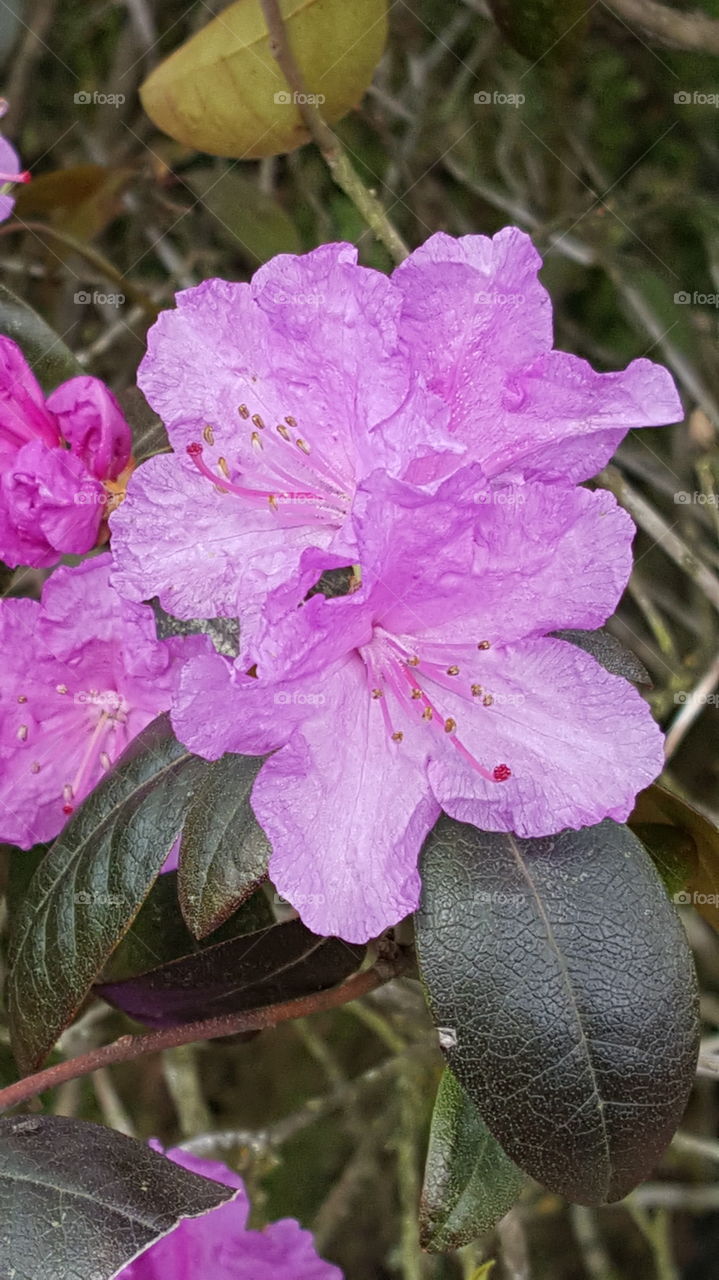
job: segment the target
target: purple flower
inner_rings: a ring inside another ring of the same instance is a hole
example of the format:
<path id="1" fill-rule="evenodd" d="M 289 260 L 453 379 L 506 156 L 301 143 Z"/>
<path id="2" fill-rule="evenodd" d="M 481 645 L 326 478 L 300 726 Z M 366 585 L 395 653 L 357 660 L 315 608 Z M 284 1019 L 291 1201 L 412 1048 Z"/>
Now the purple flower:
<path id="1" fill-rule="evenodd" d="M 222 1163 L 195 1157 L 180 1149 L 170 1149 L 165 1154 L 173 1161 L 189 1171 L 237 1189 L 237 1195 L 233 1200 L 197 1218 L 184 1220 L 169 1234 L 154 1244 L 119 1273 L 118 1280 L 342 1280 L 342 1271 L 318 1257 L 311 1234 L 292 1219 L 285 1219 L 271 1224 L 262 1231 L 251 1230 L 246 1227 L 250 1207 L 242 1179 Z M 155 1150 L 162 1151 L 158 1143 L 151 1142 Z"/>
<path id="2" fill-rule="evenodd" d="M 305 551 L 299 574 L 268 597 L 254 645 L 234 666 L 216 653 L 196 657 L 182 669 L 172 723 L 191 750 L 211 759 L 228 751 L 271 752 L 254 785 L 252 807 L 272 843 L 271 878 L 312 930 L 358 942 L 378 934 L 417 907 L 417 852 L 441 810 L 483 829 L 538 836 L 629 815 L 635 795 L 662 769 L 662 737 L 639 693 L 576 647 L 547 634 L 561 628 L 597 628 L 615 608 L 630 571 L 633 524 L 608 492 L 534 483 L 488 487 L 477 465 L 445 481 L 435 496 L 376 472 L 362 485 L 355 496 L 352 524 L 363 579 L 358 590 L 337 599 L 308 593 L 323 572 L 342 563 L 328 552 Z"/>
<path id="3" fill-rule="evenodd" d="M 510 226 L 491 238 L 471 234 L 457 239 L 440 232 L 432 236 L 393 272 L 392 282 L 403 294 L 401 330 L 419 373 L 450 410 L 451 433 L 466 449 L 466 461 L 480 461 L 486 475 L 568 482 L 590 478 L 607 462 L 629 429 L 678 421 L 683 417 L 682 406 L 668 371 L 644 358 L 635 360 L 622 372 L 596 373 L 585 360 L 553 348 L 551 299 L 536 277 L 542 262 L 528 235 Z M 420 483 L 440 471 L 425 461 L 414 466 L 409 477 Z"/>
<path id="4" fill-rule="evenodd" d="M 5 221 L 12 213 L 15 203 L 15 199 L 10 193 L 15 184 L 30 181 L 30 174 L 26 171 L 22 171 L 20 159 L 12 145 L 0 136 L 0 222 Z M 0 115 L 5 114 L 1 110 Z"/>
<path id="5" fill-rule="evenodd" d="M 399 328 L 402 294 L 381 273 L 356 266 L 356 250 L 350 245 L 326 245 L 303 257 L 282 255 L 257 271 L 250 285 L 210 280 L 177 296 L 177 310 L 163 313 L 149 335 L 148 352 L 139 370 L 139 386 L 167 426 L 175 454 L 154 457 L 135 473 L 124 503 L 111 519 L 117 586 L 129 599 L 142 600 L 158 594 L 164 608 L 179 617 L 236 616 L 240 608 L 246 633 L 268 592 L 296 570 L 302 551 L 309 546 L 332 548 L 352 560 L 352 548 L 346 543 L 347 517 L 358 479 L 378 466 L 399 475 L 411 458 L 431 459 L 438 448 L 456 448 L 445 438 L 447 412 L 415 376 Z"/>
<path id="6" fill-rule="evenodd" d="M 0 558 L 10 565 L 24 564 L 39 567 L 54 565 L 62 555 L 85 553 L 96 544 L 107 505 L 122 488 L 121 477 L 130 460 L 131 432 L 113 395 L 100 380 L 87 376 L 75 377 L 60 385 L 46 399 L 19 347 L 7 337 L 0 337 Z"/>
<path id="7" fill-rule="evenodd" d="M 206 641 L 196 636 L 157 641 L 152 609 L 122 600 L 109 584 L 110 557 L 106 554 L 87 560 L 74 569 L 59 567 L 45 584 L 41 603 L 26 598 L 0 601 L 0 644 L 3 655 L 0 678 L 0 839 L 27 848 L 56 836 L 79 801 L 91 790 L 133 737 L 170 704 L 175 667 L 181 659 L 202 653 Z"/>

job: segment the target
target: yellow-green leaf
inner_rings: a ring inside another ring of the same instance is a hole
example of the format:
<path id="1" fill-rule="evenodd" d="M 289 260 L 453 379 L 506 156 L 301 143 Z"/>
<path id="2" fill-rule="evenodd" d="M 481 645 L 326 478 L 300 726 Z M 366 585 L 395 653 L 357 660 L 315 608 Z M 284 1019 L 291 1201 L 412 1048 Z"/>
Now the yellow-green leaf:
<path id="1" fill-rule="evenodd" d="M 155 124 L 166 133 L 189 146 L 208 153 L 239 158 L 253 158 L 292 151 L 309 139 L 296 103 L 270 49 L 270 40 L 259 0 L 237 0 L 153 70 L 141 89 L 142 105 Z M 327 120 L 338 120 L 357 104 L 369 84 L 384 47 L 387 30 L 387 0 L 284 0 L 279 1 L 292 50 L 301 71 L 307 93 L 313 95 Z"/>
<path id="2" fill-rule="evenodd" d="M 673 896 L 679 904 L 693 905 L 714 929 L 719 930 L 719 830 L 712 821 L 680 797 L 655 784 L 639 794 L 629 825 L 635 830 L 643 824 L 668 824 L 690 836 L 695 847 L 695 864 L 686 880 L 684 894 L 678 892 Z"/>

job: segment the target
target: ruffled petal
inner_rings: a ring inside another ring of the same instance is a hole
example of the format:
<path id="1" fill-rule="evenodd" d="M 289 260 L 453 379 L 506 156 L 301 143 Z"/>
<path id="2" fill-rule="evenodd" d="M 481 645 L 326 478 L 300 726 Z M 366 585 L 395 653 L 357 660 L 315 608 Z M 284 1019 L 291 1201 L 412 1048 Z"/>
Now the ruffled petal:
<path id="1" fill-rule="evenodd" d="M 11 565 L 26 564 L 38 567 L 54 564 L 62 554 L 83 554 L 95 545 L 105 505 L 105 493 L 98 481 L 88 474 L 82 461 L 64 449 L 49 446 L 36 439 L 22 446 L 0 476 L 0 557 Z"/>
<path id="2" fill-rule="evenodd" d="M 429 793 L 424 769 L 425 745 L 420 740 L 417 750 L 392 740 L 380 710 L 370 695 L 363 663 L 355 656 L 314 690 L 319 703 L 286 745 L 263 765 L 251 795 L 254 810 L 273 847 L 269 873 L 279 892 L 294 906 L 307 926 L 316 932 L 359 943 L 379 934 L 415 909 L 419 892 L 417 861 L 422 841 L 439 814 L 439 806 Z"/>
<path id="3" fill-rule="evenodd" d="M 55 416 L 62 436 L 71 446 L 73 454 L 82 459 L 87 470 L 98 479 L 116 479 L 126 466 L 130 458 L 132 442 L 131 432 L 118 403 L 111 391 L 98 379 L 87 375 L 70 379 L 59 386 L 47 397 L 47 406 Z"/>
<path id="4" fill-rule="evenodd" d="M 512 773 L 504 782 L 489 781 L 469 765 L 451 740 L 437 737 L 428 775 L 435 795 L 445 812 L 485 830 L 512 831 L 521 836 L 542 836 L 597 823 L 607 817 L 623 822 L 631 812 L 637 793 L 655 779 L 663 767 L 662 734 L 652 718 L 648 705 L 630 684 L 604 670 L 593 658 L 570 644 L 547 637 L 482 652 L 456 692 L 445 683 L 436 693 L 443 715 L 454 718 L 457 739 L 474 758 L 490 769 L 504 763 Z M 479 682 L 490 703 L 468 697 L 465 682 Z"/>

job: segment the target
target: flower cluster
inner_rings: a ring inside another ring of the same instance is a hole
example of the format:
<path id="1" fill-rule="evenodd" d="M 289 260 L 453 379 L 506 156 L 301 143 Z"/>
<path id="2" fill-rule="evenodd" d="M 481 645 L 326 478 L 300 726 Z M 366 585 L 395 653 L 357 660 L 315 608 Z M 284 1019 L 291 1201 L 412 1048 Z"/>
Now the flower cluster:
<path id="1" fill-rule="evenodd" d="M 599 627 L 616 608 L 631 568 L 632 523 L 607 491 L 584 488 L 630 429 L 677 421 L 683 412 L 669 373 L 644 358 L 617 373 L 596 373 L 585 361 L 553 348 L 550 299 L 536 277 L 541 263 L 527 235 L 510 227 L 494 237 L 434 235 L 389 277 L 358 265 L 351 245 L 327 245 L 301 257 L 282 255 L 260 269 L 249 284 L 211 280 L 178 295 L 176 310 L 163 313 L 150 333 L 138 383 L 168 429 L 173 452 L 155 456 L 132 473 L 125 499 L 111 515 L 113 590 L 137 611 L 153 596 L 176 618 L 239 618 L 241 652 L 231 660 L 198 636 L 181 654 L 164 649 L 168 685 L 156 686 L 183 744 L 209 760 L 230 752 L 269 754 L 253 788 L 252 805 L 272 844 L 271 879 L 313 930 L 359 942 L 376 935 L 417 907 L 419 849 L 441 810 L 486 829 L 536 837 L 629 814 L 636 793 L 661 771 L 662 737 L 637 691 L 554 632 Z M 106 483 L 128 460 L 99 433 L 83 435 L 71 381 L 42 404 L 22 375 L 13 417 L 37 438 L 17 449 L 56 448 L 35 424 L 54 413 L 66 459 L 84 462 L 84 484 Z M 121 665 L 134 673 L 137 656 L 128 633 Z M 53 588 L 57 593 L 86 581 L 76 569 Z M 56 551 L 45 523 L 32 523 Z"/>
<path id="2" fill-rule="evenodd" d="M 213 1280 L 342 1280 L 341 1270 L 318 1257 L 311 1234 L 290 1218 L 271 1223 L 264 1231 L 251 1230 L 246 1227 L 250 1206 L 242 1179 L 223 1164 L 194 1156 L 176 1147 L 164 1153 L 172 1161 L 189 1171 L 236 1189 L 236 1194 L 232 1200 L 197 1218 L 185 1220 L 168 1235 L 159 1240 L 119 1273 L 118 1280 L 194 1280 L 211 1276 Z M 163 1151 L 159 1144 L 152 1142 L 154 1150 Z"/>

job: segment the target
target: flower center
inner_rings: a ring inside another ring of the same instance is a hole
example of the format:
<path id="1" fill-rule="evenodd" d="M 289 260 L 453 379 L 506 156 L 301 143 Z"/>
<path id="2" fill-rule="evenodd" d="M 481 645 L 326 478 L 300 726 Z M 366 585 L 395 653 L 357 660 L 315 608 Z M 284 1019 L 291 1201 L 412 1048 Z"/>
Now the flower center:
<path id="1" fill-rule="evenodd" d="M 462 671 L 457 663 L 448 664 L 415 654 L 404 642 L 377 626 L 372 641 L 359 650 L 365 664 L 368 686 L 372 699 L 379 704 L 388 736 L 394 743 L 402 743 L 405 731 L 396 728 L 388 700 L 393 699 L 404 719 L 408 712 L 419 723 L 444 734 L 470 767 L 489 782 L 504 782 L 512 776 L 510 768 L 504 763 L 488 768 L 476 759 L 461 740 L 457 721 L 439 711 L 434 695 L 430 697 L 424 685 L 426 681 L 464 696 L 487 709 L 493 705 L 494 698 L 483 686 L 475 682 L 470 684 L 468 693 L 457 687 Z M 489 649 L 490 641 L 479 641 L 471 654 Z"/>
<path id="2" fill-rule="evenodd" d="M 83 798 L 97 780 L 98 771 L 107 771 L 113 762 L 108 747 L 119 732 L 124 746 L 123 730 L 129 713 L 129 707 L 122 695 L 115 691 L 79 690 L 72 694 L 66 684 L 58 683 L 52 688 L 50 705 L 43 705 L 41 740 L 37 745 L 32 741 L 34 735 L 29 724 L 21 723 L 17 731 L 18 742 L 29 744 L 30 756 L 41 755 L 31 760 L 30 772 L 37 775 L 57 756 L 67 754 L 68 738 L 85 740 L 74 776 L 62 785 L 61 796 L 62 812 L 68 816 L 74 812 L 76 800 Z M 20 705 L 29 703 L 28 696 L 20 695 L 17 700 Z"/>
<path id="3" fill-rule="evenodd" d="M 251 414 L 247 404 L 240 404 L 238 411 L 241 419 L 248 424 L 250 445 L 256 457 L 252 471 L 259 487 L 246 483 L 240 463 L 231 468 L 224 456 L 217 459 L 220 475 L 211 469 L 204 460 L 203 443 L 194 442 L 187 447 L 187 452 L 198 471 L 213 483 L 219 492 L 233 494 L 257 505 L 268 505 L 273 512 L 294 507 L 312 507 L 315 519 L 335 525 L 343 521 L 349 506 L 348 487 L 336 470 L 306 438 L 297 434 L 298 424 L 294 417 L 286 415 L 283 421 L 269 429 L 259 413 Z M 208 424 L 203 431 L 203 439 L 209 447 L 215 444 L 213 427 Z M 298 522 L 307 523 L 306 514 Z"/>

